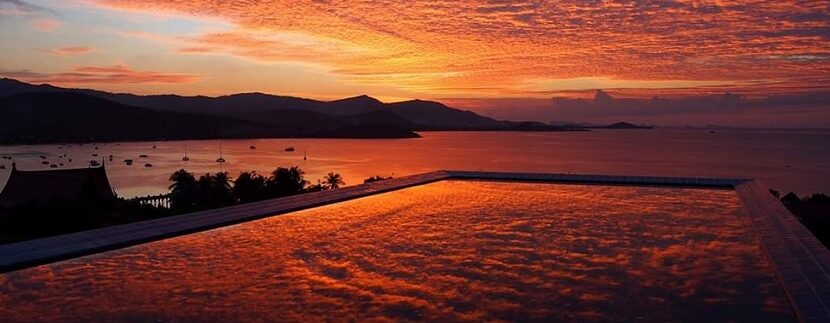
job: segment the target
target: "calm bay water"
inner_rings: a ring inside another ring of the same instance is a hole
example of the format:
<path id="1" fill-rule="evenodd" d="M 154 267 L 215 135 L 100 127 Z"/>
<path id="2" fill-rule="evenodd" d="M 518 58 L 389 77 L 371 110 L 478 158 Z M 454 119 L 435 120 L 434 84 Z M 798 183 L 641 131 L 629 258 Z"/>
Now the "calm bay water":
<path id="1" fill-rule="evenodd" d="M 242 170 L 253 170 L 265 174 L 280 166 L 299 166 L 305 170 L 309 179 L 314 182 L 331 170 L 343 175 L 348 185 L 360 184 L 365 178 L 376 175 L 396 177 L 442 169 L 616 174 L 623 175 L 704 176 L 759 178 L 771 188 L 803 194 L 818 192 L 830 193 L 830 131 L 822 130 L 719 130 L 714 133 L 704 130 L 656 130 L 598 130 L 587 132 L 562 132 L 540 133 L 518 132 L 423 132 L 420 139 L 371 140 L 325 139 L 283 139 L 180 141 L 156 142 L 142 142 L 74 145 L 1 146 L 0 155 L 13 155 L 20 170 L 49 169 L 44 160 L 67 167 L 86 167 L 89 160 L 104 158 L 112 184 L 119 195 L 126 197 L 167 192 L 168 178 L 173 171 L 183 168 L 196 173 L 227 171 L 234 177 Z M 10 169 L 10 160 L 0 160 L 8 168 L 0 171 L 0 184 L 5 185 Z M 226 162 L 221 164 L 214 162 L 219 154 L 220 141 Z M 183 162 L 185 146 L 191 161 Z M 129 167 L 122 161 L 128 158 L 136 163 Z M 287 147 L 295 147 L 295 152 L 283 151 Z M 154 167 L 145 167 L 144 163 L 151 163 Z M 112 153 L 114 162 L 107 161 Z M 149 157 L 139 158 L 143 153 Z"/>

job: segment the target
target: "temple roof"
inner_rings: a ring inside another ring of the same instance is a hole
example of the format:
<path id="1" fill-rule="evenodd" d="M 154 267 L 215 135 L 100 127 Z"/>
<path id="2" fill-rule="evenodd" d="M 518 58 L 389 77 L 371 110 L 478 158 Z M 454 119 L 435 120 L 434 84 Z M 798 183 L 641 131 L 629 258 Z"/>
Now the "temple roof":
<path id="1" fill-rule="evenodd" d="M 97 198 L 110 199 L 117 197 L 110 184 L 107 176 L 105 166 L 71 169 L 24 171 L 18 170 L 13 163 L 10 176 L 0 195 L 0 207 L 11 207 L 33 201 L 42 203 L 54 198 L 74 199 L 80 197 L 84 192 L 91 193 Z"/>

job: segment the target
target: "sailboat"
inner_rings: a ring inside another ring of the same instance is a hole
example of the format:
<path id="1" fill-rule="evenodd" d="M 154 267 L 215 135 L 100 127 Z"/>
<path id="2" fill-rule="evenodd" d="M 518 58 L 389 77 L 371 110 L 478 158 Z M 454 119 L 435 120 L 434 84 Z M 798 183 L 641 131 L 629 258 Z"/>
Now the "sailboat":
<path id="1" fill-rule="evenodd" d="M 187 147 L 185 144 L 185 153 L 183 158 L 181 158 L 183 159 L 181 160 L 186 162 L 190 160 L 190 159 L 187 155 Z"/>
<path id="2" fill-rule="evenodd" d="M 219 158 L 216 159 L 217 164 L 218 163 L 223 163 L 227 161 L 223 158 L 222 151 L 222 146 L 221 141 L 219 147 L 220 153 Z"/>

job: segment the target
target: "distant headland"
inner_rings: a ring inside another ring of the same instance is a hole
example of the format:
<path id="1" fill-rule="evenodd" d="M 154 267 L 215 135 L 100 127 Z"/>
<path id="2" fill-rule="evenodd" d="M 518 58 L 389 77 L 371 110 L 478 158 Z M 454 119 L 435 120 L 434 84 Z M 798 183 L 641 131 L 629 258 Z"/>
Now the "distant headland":
<path id="1" fill-rule="evenodd" d="M 250 138 L 418 138 L 416 131 L 585 131 L 584 127 L 554 125 L 538 122 L 501 121 L 479 115 L 471 111 L 452 108 L 438 102 L 419 100 L 385 103 L 366 95 L 332 101 L 321 101 L 302 98 L 255 93 L 245 93 L 217 97 L 166 95 L 140 95 L 124 93 L 112 93 L 88 89 L 70 89 L 45 84 L 35 85 L 11 79 L 0 79 L 0 144 L 41 144 L 63 142 L 91 142 Z"/>

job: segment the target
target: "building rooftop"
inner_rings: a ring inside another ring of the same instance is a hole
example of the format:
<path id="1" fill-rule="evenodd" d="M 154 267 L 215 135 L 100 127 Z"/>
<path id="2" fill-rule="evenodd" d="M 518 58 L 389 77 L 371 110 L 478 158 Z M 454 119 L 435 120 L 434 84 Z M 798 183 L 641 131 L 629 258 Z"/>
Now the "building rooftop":
<path id="1" fill-rule="evenodd" d="M 116 197 L 107 177 L 105 166 L 70 169 L 44 170 L 28 171 L 18 170 L 13 162 L 11 172 L 5 186 L 0 193 L 0 207 L 12 207 L 30 202 L 38 202 L 42 203 L 55 198 L 75 199 L 84 194 L 92 195 L 98 198 L 111 199 Z"/>

